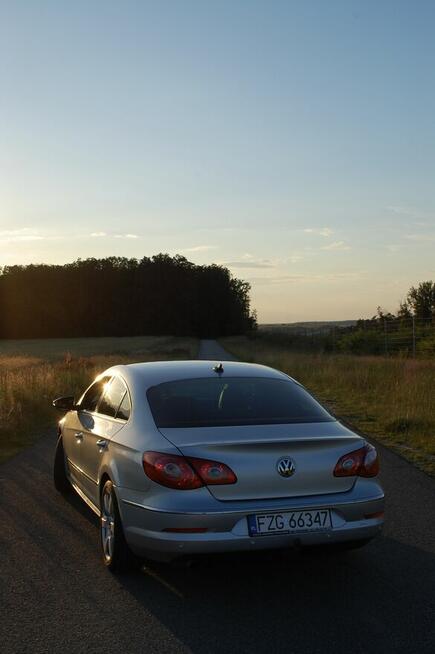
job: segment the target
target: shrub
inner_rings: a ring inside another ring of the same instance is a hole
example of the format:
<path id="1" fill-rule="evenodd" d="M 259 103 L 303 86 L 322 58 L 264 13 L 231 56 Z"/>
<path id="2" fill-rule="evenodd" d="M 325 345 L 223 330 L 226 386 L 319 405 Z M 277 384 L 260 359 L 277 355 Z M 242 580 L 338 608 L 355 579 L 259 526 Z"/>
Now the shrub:
<path id="1" fill-rule="evenodd" d="M 338 349 L 342 351 L 360 355 L 367 354 L 380 354 L 385 353 L 385 341 L 384 336 L 382 333 L 375 331 L 357 330 L 342 336 L 338 342 Z"/>
<path id="2" fill-rule="evenodd" d="M 430 335 L 426 336 L 417 342 L 417 353 L 423 356 L 427 357 L 431 356 L 435 356 L 435 332 Z"/>

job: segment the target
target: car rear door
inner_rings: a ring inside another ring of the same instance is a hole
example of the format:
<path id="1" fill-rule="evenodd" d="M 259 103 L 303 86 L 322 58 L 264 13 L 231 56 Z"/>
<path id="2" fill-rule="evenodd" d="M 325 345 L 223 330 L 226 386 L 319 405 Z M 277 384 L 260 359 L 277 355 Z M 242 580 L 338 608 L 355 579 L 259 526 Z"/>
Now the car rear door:
<path id="1" fill-rule="evenodd" d="M 70 476 L 72 481 L 82 490 L 86 492 L 86 487 L 85 478 L 82 465 L 84 441 L 93 420 L 92 416 L 96 409 L 103 393 L 106 384 L 110 381 L 111 377 L 107 376 L 95 382 L 86 390 L 81 399 L 79 404 L 80 408 L 67 414 L 62 429 L 62 434 L 63 444 Z"/>
<path id="2" fill-rule="evenodd" d="M 105 383 L 102 395 L 93 414 L 88 414 L 83 423 L 85 430 L 81 452 L 81 466 L 86 494 L 96 506 L 99 506 L 99 472 L 103 455 L 110 446 L 110 440 L 126 424 L 125 413 L 118 412 L 121 405 L 125 406 L 124 398 L 128 397 L 128 392 L 124 382 L 119 376 L 114 376 L 111 380 Z"/>

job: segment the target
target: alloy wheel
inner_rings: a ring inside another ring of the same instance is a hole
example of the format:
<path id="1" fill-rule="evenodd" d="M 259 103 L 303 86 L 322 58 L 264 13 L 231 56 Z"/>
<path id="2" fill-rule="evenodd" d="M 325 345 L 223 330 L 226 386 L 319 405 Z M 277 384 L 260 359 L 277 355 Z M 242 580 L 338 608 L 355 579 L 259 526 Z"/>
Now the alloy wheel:
<path id="1" fill-rule="evenodd" d="M 112 559 L 114 550 L 115 524 L 115 517 L 113 497 L 110 489 L 104 489 L 102 498 L 101 521 L 101 540 L 105 559 L 109 562 Z"/>

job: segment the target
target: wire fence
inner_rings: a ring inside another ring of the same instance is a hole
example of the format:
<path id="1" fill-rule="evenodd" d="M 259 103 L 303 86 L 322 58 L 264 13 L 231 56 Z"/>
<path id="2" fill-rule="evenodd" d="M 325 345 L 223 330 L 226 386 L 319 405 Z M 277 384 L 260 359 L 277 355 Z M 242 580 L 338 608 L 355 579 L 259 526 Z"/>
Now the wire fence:
<path id="1" fill-rule="evenodd" d="M 435 356 L 435 318 L 420 318 L 411 317 L 394 319 L 380 318 L 374 320 L 361 320 L 353 324 L 341 325 L 333 324 L 311 325 L 290 325 L 275 326 L 273 330 L 267 328 L 267 332 L 283 341 L 288 339 L 289 343 L 296 338 L 301 338 L 303 344 L 314 347 L 322 346 L 329 350 L 372 354 L 415 356 L 422 355 Z"/>
<path id="2" fill-rule="evenodd" d="M 361 330 L 373 330 L 383 336 L 383 349 L 385 355 L 397 353 L 405 353 L 414 356 L 421 350 L 424 343 L 428 342 L 429 337 L 435 337 L 435 321 L 431 318 L 418 318 L 412 317 L 405 319 L 399 319 L 393 320 L 383 319 L 379 320 L 379 324 L 373 326 L 362 323 L 359 328 Z"/>

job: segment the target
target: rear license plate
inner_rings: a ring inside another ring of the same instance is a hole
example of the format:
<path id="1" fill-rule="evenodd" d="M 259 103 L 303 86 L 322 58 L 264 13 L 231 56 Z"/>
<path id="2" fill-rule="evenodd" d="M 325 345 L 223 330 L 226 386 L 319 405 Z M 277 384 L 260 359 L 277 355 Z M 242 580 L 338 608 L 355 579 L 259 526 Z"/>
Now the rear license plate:
<path id="1" fill-rule="evenodd" d="M 250 536 L 255 536 L 314 531 L 331 529 L 331 517 L 329 508 L 320 510 L 292 511 L 279 513 L 261 514 L 247 516 L 249 533 Z"/>

